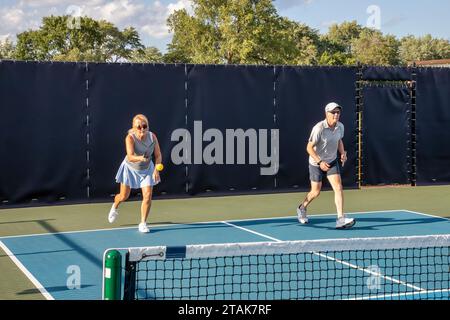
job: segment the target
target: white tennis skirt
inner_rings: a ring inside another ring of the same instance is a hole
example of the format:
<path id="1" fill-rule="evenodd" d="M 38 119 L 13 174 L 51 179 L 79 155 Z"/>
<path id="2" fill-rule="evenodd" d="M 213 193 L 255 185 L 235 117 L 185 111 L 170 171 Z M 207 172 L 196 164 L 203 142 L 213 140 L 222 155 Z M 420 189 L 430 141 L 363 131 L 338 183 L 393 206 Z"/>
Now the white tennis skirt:
<path id="1" fill-rule="evenodd" d="M 138 170 L 131 168 L 124 159 L 120 166 L 116 175 L 115 179 L 117 183 L 121 183 L 130 187 L 133 189 L 137 189 L 149 186 L 154 186 L 160 182 L 155 182 L 152 176 L 154 169 L 154 164 L 152 160 L 148 169 L 144 170 Z"/>

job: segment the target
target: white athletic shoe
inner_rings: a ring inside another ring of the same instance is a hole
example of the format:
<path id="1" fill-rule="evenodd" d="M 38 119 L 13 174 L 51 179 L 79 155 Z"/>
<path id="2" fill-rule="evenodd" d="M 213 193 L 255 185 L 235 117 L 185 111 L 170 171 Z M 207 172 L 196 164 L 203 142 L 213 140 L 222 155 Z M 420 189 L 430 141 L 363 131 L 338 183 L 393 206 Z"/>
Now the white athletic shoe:
<path id="1" fill-rule="evenodd" d="M 138 228 L 139 230 L 139 232 L 145 233 L 149 233 L 150 231 L 146 224 L 147 223 L 140 223 Z"/>
<path id="2" fill-rule="evenodd" d="M 336 229 L 347 229 L 352 227 L 356 222 L 354 218 L 347 218 L 343 217 L 336 220 Z"/>
<path id="3" fill-rule="evenodd" d="M 108 221 L 111 223 L 113 223 L 116 219 L 118 215 L 119 214 L 118 209 L 115 208 L 113 203 L 108 216 Z"/>
<path id="4" fill-rule="evenodd" d="M 301 207 L 297 207 L 297 211 L 298 221 L 302 224 L 306 224 L 310 221 L 309 220 L 306 213 L 306 208 L 303 207 L 303 205 L 299 206 Z"/>

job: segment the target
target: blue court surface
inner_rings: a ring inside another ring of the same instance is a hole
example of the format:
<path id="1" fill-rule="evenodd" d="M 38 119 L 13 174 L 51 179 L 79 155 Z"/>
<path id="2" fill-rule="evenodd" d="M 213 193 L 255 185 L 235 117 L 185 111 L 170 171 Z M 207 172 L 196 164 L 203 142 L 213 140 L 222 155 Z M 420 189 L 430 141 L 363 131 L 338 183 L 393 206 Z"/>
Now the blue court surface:
<path id="1" fill-rule="evenodd" d="M 335 230 L 335 214 L 310 216 L 309 225 L 299 225 L 296 216 L 277 218 L 250 220 L 221 221 L 217 222 L 152 226 L 150 234 L 142 234 L 137 231 L 137 227 L 21 236 L 1 237 L 0 244 L 16 264 L 42 293 L 48 299 L 66 300 L 79 299 L 102 299 L 102 262 L 104 251 L 109 248 L 120 248 L 150 246 L 180 246 L 192 244 L 208 244 L 219 243 L 327 239 L 390 237 L 450 234 L 450 220 L 443 218 L 405 210 L 399 210 L 347 214 L 357 219 L 357 224 L 350 230 Z M 81 287 L 71 288 L 73 270 L 79 270 L 81 277 Z M 434 279 L 434 285 L 448 293 L 448 273 L 446 278 L 438 285 Z"/>

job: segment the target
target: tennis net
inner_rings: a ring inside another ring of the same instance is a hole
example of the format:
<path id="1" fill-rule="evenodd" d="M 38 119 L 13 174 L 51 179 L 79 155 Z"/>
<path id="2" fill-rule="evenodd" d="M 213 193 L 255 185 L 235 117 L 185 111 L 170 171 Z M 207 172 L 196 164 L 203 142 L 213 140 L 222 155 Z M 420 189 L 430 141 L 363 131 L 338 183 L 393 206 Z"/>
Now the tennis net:
<path id="1" fill-rule="evenodd" d="M 126 254 L 124 294 L 124 299 L 165 299 L 218 300 L 325 299 L 378 299 L 387 300 L 426 299 L 449 300 L 450 282 L 450 235 L 421 236 L 380 238 L 363 238 L 270 242 L 194 245 L 178 247 L 167 247 L 161 246 L 142 248 L 129 248 Z"/>

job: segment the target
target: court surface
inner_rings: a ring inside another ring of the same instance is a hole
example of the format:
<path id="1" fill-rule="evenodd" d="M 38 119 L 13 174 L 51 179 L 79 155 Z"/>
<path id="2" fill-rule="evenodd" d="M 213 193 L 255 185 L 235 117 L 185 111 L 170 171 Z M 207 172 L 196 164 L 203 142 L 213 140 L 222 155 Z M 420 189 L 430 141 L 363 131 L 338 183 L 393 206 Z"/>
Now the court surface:
<path id="1" fill-rule="evenodd" d="M 298 240 L 411 236 L 445 234 L 450 234 L 450 219 L 405 210 L 383 211 L 351 213 L 347 215 L 356 218 L 357 222 L 354 228 L 346 230 L 335 230 L 336 214 L 312 215 L 308 225 L 300 225 L 294 215 L 290 217 L 223 221 L 199 223 L 152 226 L 150 234 L 140 234 L 135 227 L 33 235 L 0 237 L 0 245 L 17 265 L 47 299 L 65 300 L 82 299 L 96 300 L 102 298 L 102 261 L 104 251 L 109 248 L 119 248 L 162 245 L 167 246 L 179 246 L 193 244 Z M 73 288 L 73 274 L 80 273 L 81 286 Z M 444 279 L 446 287 L 449 280 Z M 432 298 L 432 292 L 430 292 L 428 298 Z"/>

